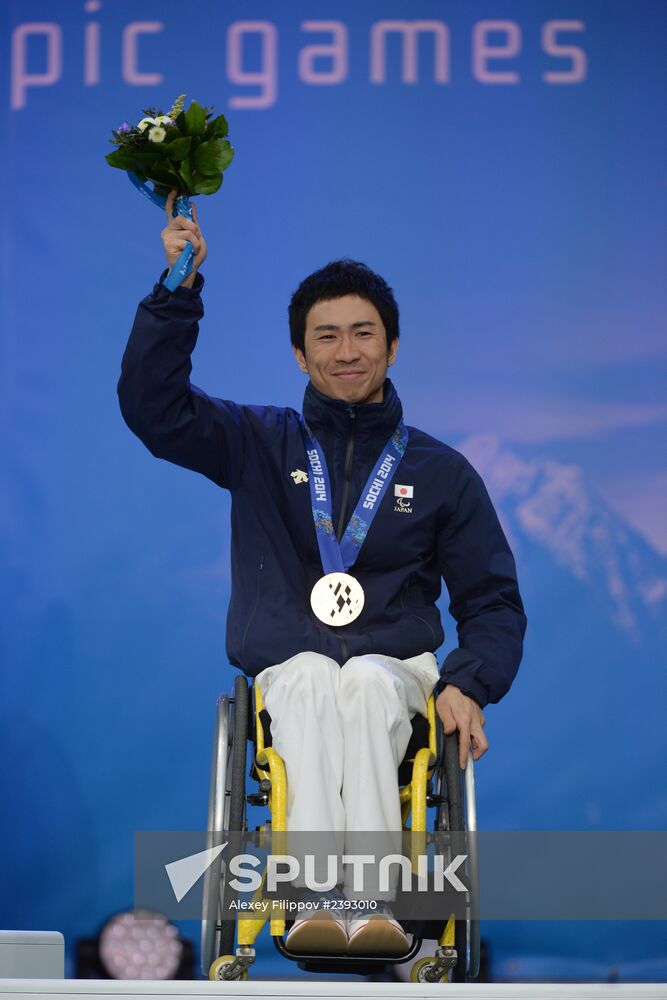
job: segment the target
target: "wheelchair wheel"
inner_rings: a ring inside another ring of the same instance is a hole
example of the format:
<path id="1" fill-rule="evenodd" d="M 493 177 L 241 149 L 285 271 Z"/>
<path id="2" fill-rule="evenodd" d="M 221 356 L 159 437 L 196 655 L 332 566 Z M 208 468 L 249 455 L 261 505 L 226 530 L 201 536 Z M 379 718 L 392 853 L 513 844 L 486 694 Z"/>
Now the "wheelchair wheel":
<path id="1" fill-rule="evenodd" d="M 229 822 L 224 832 L 238 832 L 244 829 L 246 793 L 246 769 L 249 711 L 249 698 L 248 685 L 244 676 L 239 675 L 235 679 L 230 779 L 229 786 Z M 221 927 L 218 955 L 233 954 L 236 924 L 236 920 L 222 920 Z M 232 894 L 228 887 L 223 886 L 221 881 L 221 905 L 225 896 L 228 900 Z"/>
<path id="2" fill-rule="evenodd" d="M 465 830 L 463 813 L 462 773 L 459 766 L 458 732 L 445 736 L 445 777 L 447 793 L 448 821 L 449 830 L 455 832 Z M 468 940 L 467 929 L 467 920 L 456 920 L 455 927 L 455 946 L 457 954 L 457 963 L 452 972 L 452 982 L 465 982 L 466 978 Z"/>
<path id="3" fill-rule="evenodd" d="M 445 736 L 442 728 L 438 725 L 438 757 L 441 763 L 440 803 L 437 812 L 436 827 L 438 831 L 461 831 L 476 832 L 476 815 L 472 758 L 469 757 L 464 779 L 459 763 L 458 732 Z M 452 982 L 461 982 L 476 978 L 479 972 L 480 938 L 479 921 L 469 918 L 456 920 L 454 945 L 457 953 L 457 962 L 451 973 Z M 471 889 L 468 898 L 469 909 L 473 898 L 478 900 L 478 868 L 475 838 L 469 842 L 469 856 L 466 867 Z"/>
<path id="4" fill-rule="evenodd" d="M 218 981 L 247 981 L 249 977 L 247 970 L 240 973 L 229 978 L 225 975 L 226 970 L 230 969 L 236 961 L 235 957 L 231 955 L 223 955 L 216 959 L 212 964 L 209 971 L 209 980 Z"/>
<path id="5" fill-rule="evenodd" d="M 428 974 L 435 964 L 435 958 L 430 958 L 426 957 L 417 961 L 412 967 L 410 973 L 410 981 L 414 983 L 427 983 L 432 981 L 428 978 Z M 441 977 L 437 979 L 437 982 L 448 982 L 448 978 L 445 972 Z"/>
<path id="6" fill-rule="evenodd" d="M 232 747 L 229 816 L 229 822 L 228 831 L 240 831 L 244 829 L 246 795 L 246 772 L 247 746 L 249 731 L 249 693 L 248 684 L 244 676 L 239 675 L 235 678 Z"/>
<path id="7" fill-rule="evenodd" d="M 211 771 L 207 832 L 207 847 L 223 843 L 230 831 L 244 830 L 246 789 L 245 778 L 249 717 L 249 698 L 248 685 L 244 676 L 238 675 L 235 680 L 233 701 L 224 695 L 218 699 Z M 220 956 L 233 954 L 236 921 L 220 919 L 229 900 L 230 890 L 226 880 L 226 864 L 220 854 L 206 872 L 204 887 L 201 951 L 201 970 L 207 977 L 214 961 Z"/>

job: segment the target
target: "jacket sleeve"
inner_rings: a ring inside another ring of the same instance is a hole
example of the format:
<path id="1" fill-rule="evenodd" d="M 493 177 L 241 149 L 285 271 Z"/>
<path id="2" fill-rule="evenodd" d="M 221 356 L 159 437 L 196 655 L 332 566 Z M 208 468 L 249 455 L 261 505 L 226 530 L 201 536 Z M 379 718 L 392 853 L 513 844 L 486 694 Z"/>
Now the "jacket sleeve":
<path id="1" fill-rule="evenodd" d="M 499 701 L 509 690 L 520 664 L 526 624 L 526 618 L 518 587 L 515 561 L 481 476 L 463 456 L 459 456 L 460 462 L 450 500 L 441 507 L 438 527 L 437 550 L 439 566 L 450 596 L 449 610 L 457 623 L 459 646 L 445 658 L 436 690 L 436 696 L 449 683 L 476 700 L 480 706 Z"/>
<path id="2" fill-rule="evenodd" d="M 205 279 L 198 274 L 192 289 L 180 287 L 171 293 L 160 283 L 140 302 L 122 361 L 118 390 L 121 411 L 125 422 L 155 456 L 201 473 L 223 487 L 231 489 L 241 479 L 244 458 L 242 408 L 233 402 L 212 398 L 190 383 L 191 364 L 190 357 L 196 343 L 200 319 L 204 312 L 200 293 Z"/>

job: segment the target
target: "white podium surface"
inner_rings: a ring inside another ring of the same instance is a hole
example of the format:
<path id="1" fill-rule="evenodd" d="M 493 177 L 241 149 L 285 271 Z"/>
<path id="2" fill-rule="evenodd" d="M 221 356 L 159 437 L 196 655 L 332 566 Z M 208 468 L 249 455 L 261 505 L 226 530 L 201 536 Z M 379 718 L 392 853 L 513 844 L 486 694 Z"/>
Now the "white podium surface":
<path id="1" fill-rule="evenodd" d="M 667 1000 L 667 984 L 439 984 L 355 983 L 348 980 L 333 982 L 329 980 L 297 981 L 293 982 L 262 980 L 237 983 L 194 981 L 36 980 L 5 980 L 0 980 L 0 999 L 5 1000 L 25 1000 L 30 997 L 36 1000 L 69 996 L 84 1000 L 104 997 L 108 1000 L 135 998 L 209 998 L 221 995 L 233 998 L 303 998 L 307 1000 L 335 1000 L 352 997 L 356 1000 L 418 1000 L 435 997 L 449 1000 L 547 1000 Z"/>

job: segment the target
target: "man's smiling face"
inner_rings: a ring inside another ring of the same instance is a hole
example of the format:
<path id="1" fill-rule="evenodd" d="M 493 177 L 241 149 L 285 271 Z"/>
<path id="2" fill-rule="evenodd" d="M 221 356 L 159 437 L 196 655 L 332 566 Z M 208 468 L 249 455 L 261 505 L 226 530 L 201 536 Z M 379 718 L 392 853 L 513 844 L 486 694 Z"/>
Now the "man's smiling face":
<path id="1" fill-rule="evenodd" d="M 394 362 L 398 348 L 398 339 L 394 339 L 388 349 L 385 328 L 378 311 L 372 303 L 355 295 L 348 295 L 336 299 L 320 301 L 314 304 L 307 314 L 304 341 L 305 353 L 295 346 L 293 350 L 300 369 L 309 376 L 315 388 L 327 396 L 354 404 L 380 402 L 383 397 L 383 387 L 388 366 Z"/>

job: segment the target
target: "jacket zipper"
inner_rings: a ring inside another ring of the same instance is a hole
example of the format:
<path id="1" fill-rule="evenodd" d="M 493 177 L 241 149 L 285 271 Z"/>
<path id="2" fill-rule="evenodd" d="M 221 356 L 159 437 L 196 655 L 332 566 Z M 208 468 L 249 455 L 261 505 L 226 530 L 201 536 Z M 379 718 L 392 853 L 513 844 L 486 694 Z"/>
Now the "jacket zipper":
<path id="1" fill-rule="evenodd" d="M 356 412 L 354 406 L 349 408 L 351 424 L 351 428 L 347 443 L 344 467 L 344 474 L 343 497 L 337 535 L 337 540 L 340 542 L 346 526 L 346 520 L 347 508 L 349 500 L 353 453 L 354 449 L 356 425 Z"/>
<path id="2" fill-rule="evenodd" d="M 337 540 L 340 542 L 346 526 L 346 517 L 351 483 L 352 463 L 356 433 L 356 410 L 354 405 L 349 408 L 349 412 L 351 424 L 350 431 L 347 442 L 344 469 L 343 496 L 337 534 Z M 337 636 L 341 643 L 341 653 L 344 664 L 348 658 L 348 648 L 346 640 L 343 637 Z"/>

